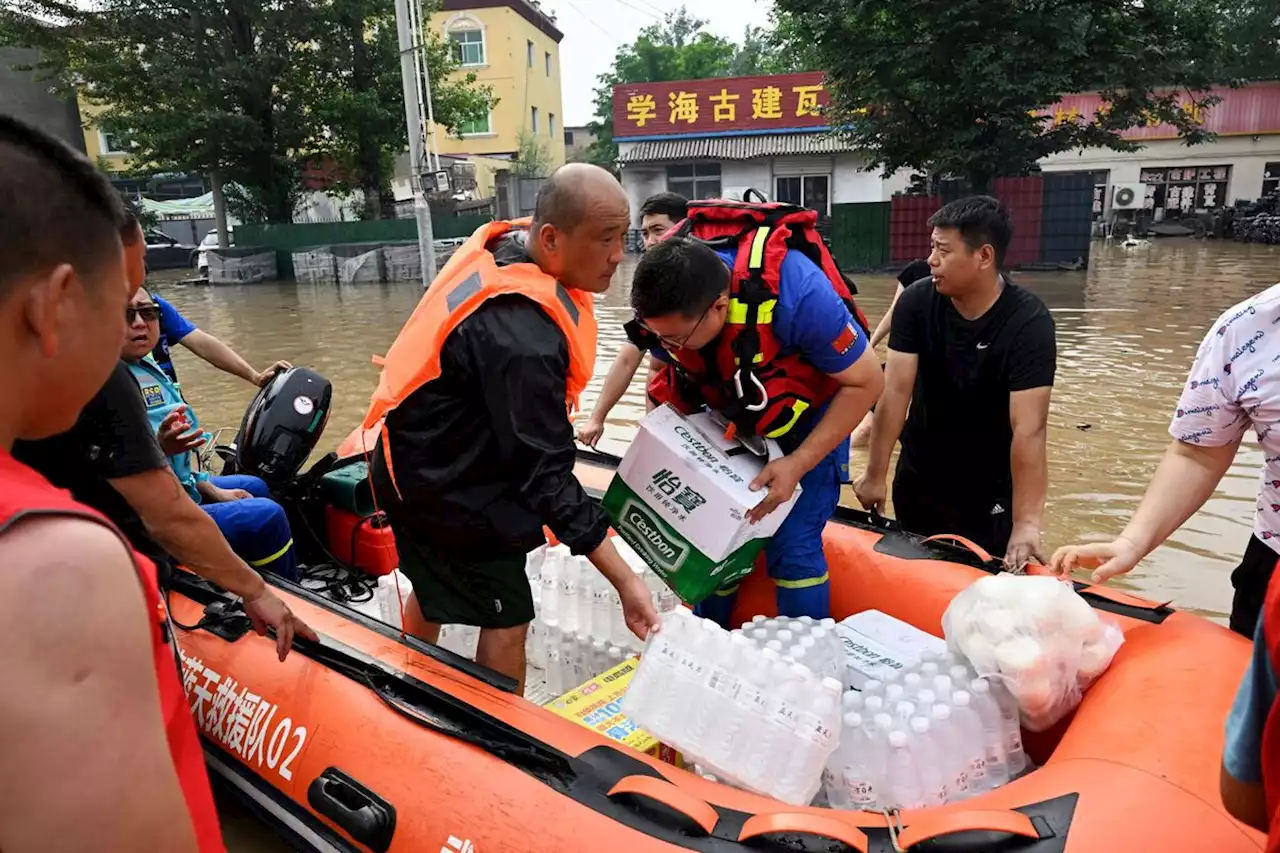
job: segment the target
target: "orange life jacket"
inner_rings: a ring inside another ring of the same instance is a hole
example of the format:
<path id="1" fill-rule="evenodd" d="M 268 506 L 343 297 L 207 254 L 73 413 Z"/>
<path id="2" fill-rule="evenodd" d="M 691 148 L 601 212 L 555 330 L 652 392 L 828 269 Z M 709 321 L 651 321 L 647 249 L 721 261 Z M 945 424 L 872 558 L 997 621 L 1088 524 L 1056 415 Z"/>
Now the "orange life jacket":
<path id="1" fill-rule="evenodd" d="M 716 341 L 700 350 L 682 348 L 672 352 L 673 369 L 660 373 L 648 391 L 655 402 L 672 401 L 679 409 L 701 401 L 728 417 L 742 434 L 777 439 L 788 452 L 805 432 L 796 427 L 809 422 L 840 387 L 836 381 L 794 352 L 784 352 L 770 324 L 778 300 L 781 263 L 788 251 L 801 251 L 821 269 L 862 330 L 849 326 L 847 346 L 853 346 L 858 334 L 867 334 L 868 324 L 853 299 L 852 290 L 816 230 L 817 212 L 782 203 L 756 203 L 715 200 L 690 202 L 686 219 L 669 231 L 667 237 L 695 238 L 718 250 L 737 250 L 731 277 L 726 325 Z M 688 400 L 690 385 L 700 400 Z"/>
<path id="2" fill-rule="evenodd" d="M 456 251 L 428 289 L 383 359 L 377 360 L 383 368 L 362 426 L 365 431 L 378 427 L 390 413 L 418 389 L 441 375 L 441 349 L 454 329 L 488 300 L 501 295 L 519 294 L 537 303 L 562 331 L 568 344 L 569 366 L 566 387 L 566 414 L 578 408 L 578 399 L 593 375 L 597 335 L 592 293 L 566 288 L 531 262 L 497 266 L 490 246 L 513 229 L 528 227 L 529 219 L 491 222 L 481 227 Z M 383 446 L 389 473 L 391 469 L 389 438 L 383 430 Z"/>

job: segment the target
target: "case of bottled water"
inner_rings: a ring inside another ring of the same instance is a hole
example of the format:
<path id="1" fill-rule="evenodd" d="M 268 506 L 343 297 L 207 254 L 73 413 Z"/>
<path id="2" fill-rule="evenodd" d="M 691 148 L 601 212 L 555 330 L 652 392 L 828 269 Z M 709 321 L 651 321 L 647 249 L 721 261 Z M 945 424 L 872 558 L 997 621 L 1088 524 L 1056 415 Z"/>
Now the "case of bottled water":
<path id="1" fill-rule="evenodd" d="M 728 633 L 710 620 L 700 619 L 681 606 L 662 616 L 662 629 L 647 641 L 639 669 L 622 703 L 626 713 L 638 725 L 670 745 L 718 779 L 798 806 L 811 803 L 821 787 L 823 770 L 839 739 L 842 684 L 834 678 L 820 676 L 803 662 L 785 658 L 774 649 L 761 647 L 740 632 Z"/>
<path id="2" fill-rule="evenodd" d="M 930 655 L 886 684 L 878 680 L 865 681 L 862 691 L 851 691 L 842 698 L 843 717 L 839 745 L 828 761 L 822 779 L 830 806 L 837 809 L 876 810 L 895 808 L 921 808 L 961 801 L 1001 786 L 1026 771 L 1029 764 L 1022 746 L 1016 700 L 998 682 L 977 676 L 971 669 L 946 657 Z"/>

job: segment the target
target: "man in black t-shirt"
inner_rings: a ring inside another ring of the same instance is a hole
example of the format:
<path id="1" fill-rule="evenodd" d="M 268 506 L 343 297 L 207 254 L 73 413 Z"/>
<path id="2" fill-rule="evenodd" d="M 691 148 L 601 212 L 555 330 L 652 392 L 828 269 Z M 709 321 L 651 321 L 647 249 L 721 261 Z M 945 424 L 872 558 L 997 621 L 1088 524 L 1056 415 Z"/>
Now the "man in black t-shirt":
<path id="1" fill-rule="evenodd" d="M 1040 531 L 1047 486 L 1046 421 L 1056 366 L 1055 327 L 1051 316 L 1040 299 L 999 273 L 1013 231 L 1008 213 L 996 199 L 979 195 L 949 203 L 931 217 L 931 275 L 906 287 L 893 311 L 885 389 L 875 411 L 867 470 L 855 485 L 855 493 L 865 508 L 883 509 L 887 494 L 887 472 L 894 443 L 900 438 L 902 446 L 894 481 L 893 496 L 897 517 L 905 529 L 922 534 L 954 533 L 965 536 L 1003 559 L 1008 569 L 1021 569 L 1031 558 L 1040 559 Z"/>

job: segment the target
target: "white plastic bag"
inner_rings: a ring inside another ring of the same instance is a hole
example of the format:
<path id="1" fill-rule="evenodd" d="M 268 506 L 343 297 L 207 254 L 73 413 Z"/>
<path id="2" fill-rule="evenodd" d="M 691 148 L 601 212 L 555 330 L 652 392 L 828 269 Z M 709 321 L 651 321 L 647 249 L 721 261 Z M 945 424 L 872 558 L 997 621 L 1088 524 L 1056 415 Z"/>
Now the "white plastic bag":
<path id="1" fill-rule="evenodd" d="M 1032 732 L 1050 728 L 1079 705 L 1084 690 L 1107 669 L 1124 639 L 1119 628 L 1107 622 L 1067 584 L 1051 577 L 1000 574 L 980 579 L 955 597 L 942 617 L 943 629 L 950 651 L 967 659 L 977 673 L 1004 683 L 1019 703 L 1023 725 Z"/>

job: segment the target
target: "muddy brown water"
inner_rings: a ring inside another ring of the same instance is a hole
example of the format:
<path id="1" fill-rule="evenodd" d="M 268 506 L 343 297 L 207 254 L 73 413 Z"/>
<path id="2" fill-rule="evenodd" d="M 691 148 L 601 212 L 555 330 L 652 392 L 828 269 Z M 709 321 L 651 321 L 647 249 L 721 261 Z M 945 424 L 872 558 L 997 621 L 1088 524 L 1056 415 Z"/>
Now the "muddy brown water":
<path id="1" fill-rule="evenodd" d="M 1170 438 L 1167 431 L 1176 400 L 1204 331 L 1222 310 L 1280 280 L 1280 247 L 1172 240 L 1132 250 L 1096 242 L 1091 267 L 1083 272 L 1023 273 L 1014 278 L 1039 294 L 1053 312 L 1057 327 L 1059 362 L 1050 415 L 1049 442 L 1050 485 L 1044 536 L 1045 551 L 1076 540 L 1110 538 L 1124 527 Z M 334 406 L 321 447 L 335 445 L 362 417 L 377 374 L 370 355 L 384 352 L 422 294 L 414 284 L 336 286 L 281 283 L 215 288 L 176 285 L 159 277 L 154 287 L 198 326 L 221 337 L 260 369 L 279 357 L 316 369 L 334 384 Z M 1206 505 L 1120 585 L 1223 621 L 1231 600 L 1229 575 L 1248 541 L 1262 455 L 1251 432 L 1227 475 Z M 177 346 L 175 356 L 185 393 L 206 429 L 236 426 L 254 391 L 244 381 L 221 373 Z M 621 341 L 633 258 L 618 270 L 613 289 L 598 300 L 600 331 L 596 377 L 583 403 L 589 409 Z M 601 449 L 622 454 L 644 411 L 643 370 L 610 417 Z M 223 808 L 230 849 L 240 851 L 284 850 L 238 808 Z M 891 276 L 857 276 L 860 304 L 874 324 L 888 306 L 896 282 Z M 855 472 L 864 459 L 855 453 Z"/>

